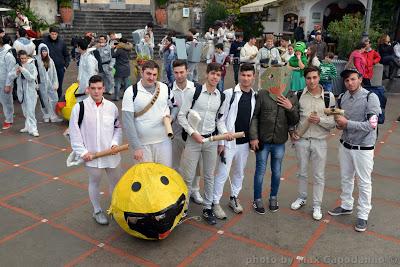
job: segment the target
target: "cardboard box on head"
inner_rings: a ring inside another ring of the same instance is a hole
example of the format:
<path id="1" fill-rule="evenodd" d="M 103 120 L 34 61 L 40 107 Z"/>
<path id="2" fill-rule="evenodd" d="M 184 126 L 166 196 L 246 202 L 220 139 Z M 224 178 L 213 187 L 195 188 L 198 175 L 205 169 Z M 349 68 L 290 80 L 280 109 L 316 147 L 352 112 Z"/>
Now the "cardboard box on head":
<path id="1" fill-rule="evenodd" d="M 134 30 L 136 31 L 132 32 L 132 36 L 134 44 L 136 45 L 140 44 L 141 41 L 144 36 L 142 38 L 142 35 L 143 29 L 137 29 L 139 30 Z"/>
<path id="2" fill-rule="evenodd" d="M 269 92 L 271 98 L 276 101 L 277 96 L 280 95 L 286 96 L 290 89 L 291 70 L 290 70 L 285 66 L 274 66 L 267 68 L 264 72 L 261 77 L 261 89 L 266 90 Z"/>
<path id="3" fill-rule="evenodd" d="M 190 62 L 199 63 L 201 60 L 202 49 L 203 47 L 203 43 L 197 42 L 191 42 L 191 43 L 188 49 L 187 56 L 187 60 Z"/>

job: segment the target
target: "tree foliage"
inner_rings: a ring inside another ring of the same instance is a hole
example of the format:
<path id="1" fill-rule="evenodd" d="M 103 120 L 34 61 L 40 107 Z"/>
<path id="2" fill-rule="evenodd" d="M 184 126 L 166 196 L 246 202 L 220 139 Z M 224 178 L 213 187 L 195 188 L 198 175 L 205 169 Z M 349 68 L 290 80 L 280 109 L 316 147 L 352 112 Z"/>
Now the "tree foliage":
<path id="1" fill-rule="evenodd" d="M 205 10 L 205 28 L 208 29 L 209 27 L 213 27 L 216 21 L 221 20 L 225 20 L 228 16 L 228 14 L 226 9 L 224 5 L 220 3 L 215 0 L 209 0 L 206 5 Z"/>
<path id="2" fill-rule="evenodd" d="M 381 28 L 384 33 L 390 33 L 395 31 L 396 24 L 395 21 L 397 13 L 400 8 L 400 0 L 386 0 L 382 1 L 376 0 L 373 3 L 371 17 L 371 25 L 375 28 Z"/>
<path id="3" fill-rule="evenodd" d="M 335 21 L 330 23 L 328 27 L 328 31 L 334 39 L 336 39 L 338 43 L 337 52 L 340 58 L 347 59 L 356 46 L 361 40 L 364 29 L 364 22 L 362 16 L 359 14 L 356 15 L 348 14 L 343 17 L 341 21 Z M 369 32 L 369 37 L 373 45 L 377 43 L 380 33 L 372 28 L 371 28 Z"/>

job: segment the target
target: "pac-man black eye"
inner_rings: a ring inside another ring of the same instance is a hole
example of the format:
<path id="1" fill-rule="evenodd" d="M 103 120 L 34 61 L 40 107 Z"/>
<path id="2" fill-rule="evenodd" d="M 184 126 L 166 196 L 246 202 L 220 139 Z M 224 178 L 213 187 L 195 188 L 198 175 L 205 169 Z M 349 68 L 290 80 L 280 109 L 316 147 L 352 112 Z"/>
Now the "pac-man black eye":
<path id="1" fill-rule="evenodd" d="M 169 183 L 169 179 L 165 176 L 161 176 L 160 181 L 161 179 L 161 181 L 164 185 L 168 185 Z"/>
<path id="2" fill-rule="evenodd" d="M 132 191 L 134 192 L 138 192 L 141 188 L 141 183 L 139 182 L 134 182 L 131 187 Z"/>

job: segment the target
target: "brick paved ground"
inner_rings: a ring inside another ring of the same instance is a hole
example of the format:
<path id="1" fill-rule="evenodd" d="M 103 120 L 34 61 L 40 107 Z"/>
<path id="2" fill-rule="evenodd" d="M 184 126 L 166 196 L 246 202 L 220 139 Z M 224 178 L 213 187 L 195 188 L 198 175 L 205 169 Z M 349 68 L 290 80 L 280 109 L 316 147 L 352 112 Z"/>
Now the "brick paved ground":
<path id="1" fill-rule="evenodd" d="M 202 266 L 233 266 L 273 264 L 279 266 L 329 265 L 354 266 L 367 262 L 366 266 L 394 266 L 400 264 L 400 166 L 400 128 L 395 119 L 399 113 L 400 95 L 390 95 L 387 110 L 387 122 L 380 129 L 373 175 L 373 209 L 370 216 L 368 232 L 361 234 L 353 230 L 355 215 L 336 218 L 329 216 L 325 211 L 337 205 L 340 192 L 339 168 L 337 159 L 339 131 L 334 131 L 329 138 L 329 151 L 325 193 L 322 207 L 324 214 L 324 219 L 317 223 L 311 218 L 312 206 L 308 205 L 299 211 L 290 210 L 290 204 L 296 197 L 297 184 L 296 177 L 296 161 L 293 148 L 287 145 L 279 199 L 281 210 L 273 214 L 268 212 L 263 216 L 255 214 L 251 208 L 252 192 L 255 157 L 253 153 L 249 157 L 241 199 L 245 207 L 244 215 L 235 215 L 227 207 L 228 200 L 227 196 L 221 201 L 228 214 L 227 221 L 219 221 L 216 227 L 209 226 L 202 221 L 190 220 L 177 227 L 165 241 L 153 242 L 136 239 L 124 233 L 114 221 L 107 227 L 96 225 L 91 216 L 92 211 L 87 192 L 87 178 L 83 168 L 66 168 L 65 161 L 71 147 L 61 135 L 67 124 L 51 124 L 39 123 L 40 138 L 33 138 L 17 131 L 24 126 L 22 114 L 18 104 L 14 128 L 0 133 L 0 262 L 2 266 L 151 266 L 159 265 Z M 65 84 L 69 84 L 76 78 L 76 69 L 73 65 L 68 71 Z M 123 156 L 123 168 L 128 169 L 131 164 L 130 155 L 126 152 Z M 190 216 L 200 215 L 200 206 L 192 205 Z M 265 179 L 264 194 L 268 193 L 270 177 L 269 171 Z M 109 195 L 103 194 L 103 207 L 109 207 Z M 231 73 L 228 73 L 227 86 L 232 84 Z M 102 187 L 106 193 L 107 184 L 103 181 Z M 346 260 L 351 260 L 350 264 L 346 264 Z"/>

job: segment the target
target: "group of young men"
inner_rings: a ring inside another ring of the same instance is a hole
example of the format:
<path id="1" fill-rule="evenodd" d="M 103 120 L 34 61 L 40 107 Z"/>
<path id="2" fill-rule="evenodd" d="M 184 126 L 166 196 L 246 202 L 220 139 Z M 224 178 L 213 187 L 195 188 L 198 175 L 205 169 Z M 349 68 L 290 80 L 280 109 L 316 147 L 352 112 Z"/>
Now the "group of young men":
<path id="1" fill-rule="evenodd" d="M 361 87 L 362 77 L 355 68 L 341 72 L 347 90 L 337 105 L 345 110 L 346 116 L 329 117 L 324 110 L 336 106 L 335 97 L 329 92 L 325 92 L 319 84 L 320 70 L 312 66 L 305 69 L 306 88 L 298 93 L 290 92 L 285 96 L 278 96 L 275 101 L 267 90 L 254 91 L 255 70 L 253 64 L 243 63 L 239 69 L 239 83 L 233 88 L 220 92 L 217 88 L 222 73 L 221 64 L 208 63 L 203 85 L 187 81 L 188 68 L 186 61 L 174 60 L 173 67 L 175 81 L 172 88 L 158 81 L 159 65 L 150 59 L 142 67 L 142 79 L 136 84 L 131 86 L 125 91 L 122 103 L 122 129 L 126 136 L 133 155 L 133 163 L 146 162 L 157 162 L 176 169 L 186 181 L 192 201 L 203 204 L 203 219 L 212 226 L 227 216 L 220 202 L 225 182 L 229 179 L 231 186 L 229 206 L 236 214 L 244 211 L 239 201 L 248 155 L 251 150 L 256 151 L 256 165 L 254 177 L 254 197 L 253 206 L 256 213 L 265 214 L 262 195 L 268 156 L 271 156 L 271 185 L 269 197 L 269 211 L 274 212 L 279 210 L 278 196 L 285 145 L 290 136 L 296 150 L 298 161 L 299 194 L 290 207 L 295 210 L 305 205 L 307 197 L 307 164 L 311 162 L 314 179 L 313 218 L 318 221 L 323 217 L 321 206 L 324 188 L 327 147 L 326 139 L 331 129 L 337 128 L 343 131 L 339 146 L 339 157 L 341 169 L 342 201 L 340 206 L 328 212 L 333 216 L 353 213 L 353 194 L 355 173 L 358 177 L 359 197 L 357 221 L 355 227 L 356 231 L 365 231 L 371 204 L 371 174 L 373 166 L 373 154 L 376 137 L 377 120 L 380 110 L 378 97 Z M 115 147 L 120 144 L 122 132 L 118 111 L 115 105 L 102 97 L 104 86 L 102 78 L 96 75 L 90 78 L 87 91 L 90 96 L 74 107 L 70 123 L 72 149 L 85 160 L 89 176 L 89 194 L 94 207 L 94 219 L 101 224 L 108 224 L 108 220 L 99 204 L 99 169 L 105 169 L 111 179 L 110 192 L 118 179 L 120 155 L 116 154 L 105 158 L 92 160 L 94 152 Z M 168 137 L 163 124 L 165 117 L 171 120 L 175 136 L 172 140 Z M 208 138 L 217 134 L 224 135 L 224 141 L 210 142 Z M 199 192 L 199 177 L 204 178 L 204 199 Z M 83 120 L 79 123 L 79 110 L 83 106 L 85 110 Z M 244 131 L 245 137 L 234 139 L 233 133 Z"/>

